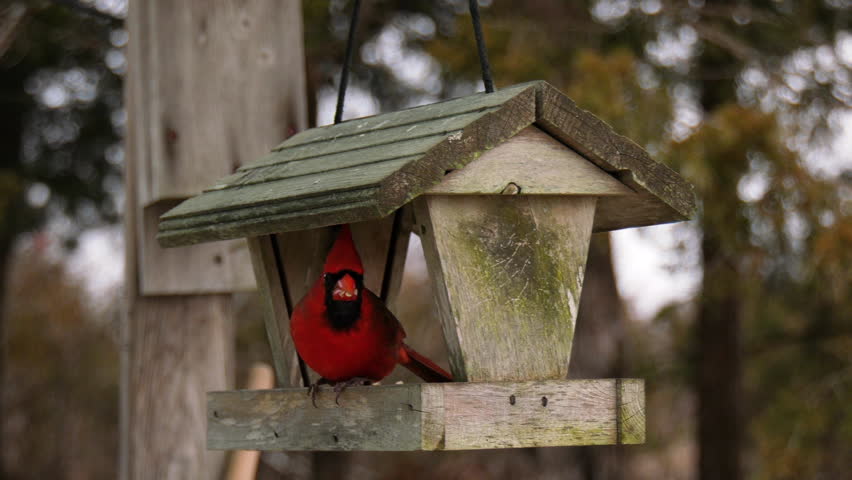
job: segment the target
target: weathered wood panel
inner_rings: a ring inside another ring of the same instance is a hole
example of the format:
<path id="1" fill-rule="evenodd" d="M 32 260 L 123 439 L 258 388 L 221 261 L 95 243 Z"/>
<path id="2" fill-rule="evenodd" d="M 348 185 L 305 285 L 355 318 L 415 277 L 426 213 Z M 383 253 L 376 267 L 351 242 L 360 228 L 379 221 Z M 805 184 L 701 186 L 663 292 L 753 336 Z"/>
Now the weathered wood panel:
<path id="1" fill-rule="evenodd" d="M 531 88 L 537 88 L 539 83 L 534 81 L 508 87 L 491 94 L 479 94 L 458 98 L 398 111 L 367 117 L 349 120 L 339 124 L 320 127 L 304 131 L 287 140 L 275 149 L 279 150 L 309 143 L 325 142 L 353 135 L 370 134 L 377 131 L 402 126 L 411 126 L 426 121 L 484 111 L 493 107 L 498 107 L 521 92 Z"/>
<path id="2" fill-rule="evenodd" d="M 644 384 L 641 379 L 606 380 L 552 380 L 535 382 L 416 384 L 360 387 L 350 388 L 340 396 L 340 407 L 334 403 L 335 394 L 327 386 L 319 393 L 316 409 L 304 389 L 222 392 L 208 393 L 208 447 L 214 449 L 303 450 L 378 450 L 382 451 L 451 450 L 617 444 L 621 430 L 621 443 L 627 444 L 644 442 Z M 628 428 L 625 423 L 624 411 L 630 411 Z"/>
<path id="3" fill-rule="evenodd" d="M 320 208 L 324 206 L 321 202 L 325 201 L 332 205 L 345 201 L 345 197 L 337 197 L 330 195 L 339 192 L 351 192 L 377 186 L 390 175 L 394 173 L 413 159 L 408 148 L 419 150 L 421 154 L 442 139 L 431 137 L 402 145 L 399 149 L 387 146 L 381 147 L 382 155 L 388 155 L 388 160 L 380 160 L 366 168 L 360 165 L 342 166 L 327 173 L 315 173 L 278 179 L 264 183 L 254 183 L 243 185 L 236 189 L 213 189 L 180 205 L 164 216 L 163 230 L 179 223 L 170 221 L 185 219 L 183 223 L 188 227 L 201 223 L 198 218 L 208 221 L 223 218 L 230 222 L 232 218 L 249 218 L 256 215 L 261 208 L 268 208 L 273 202 L 284 203 L 300 199 L 309 207 Z M 228 207 L 233 203 L 245 208 L 252 207 L 249 211 L 228 212 Z M 360 162 L 359 158 L 350 156 L 344 160 L 351 162 Z M 211 213 L 218 216 L 211 218 L 202 217 Z M 190 216 L 185 212 L 191 207 L 193 212 Z M 294 212 L 292 205 L 284 212 Z M 402 150 L 403 156 L 396 156 Z M 316 198 L 319 194 L 326 197 Z"/>
<path id="4" fill-rule="evenodd" d="M 498 106 L 452 116 L 428 119 L 414 124 L 392 125 L 388 128 L 373 131 L 369 136 L 363 133 L 336 137 L 328 142 L 314 142 L 275 150 L 259 161 L 242 167 L 237 175 L 244 175 L 251 172 L 255 175 L 274 176 L 291 173 L 288 167 L 319 157 L 338 156 L 347 152 L 358 153 L 367 148 L 397 145 L 402 141 L 409 141 L 437 136 L 445 136 L 449 133 L 457 131 L 486 114 L 496 110 Z"/>
<path id="5" fill-rule="evenodd" d="M 585 380 L 512 383 L 450 384 L 443 388 L 444 450 L 455 450 L 478 448 L 513 448 L 570 445 L 599 445 L 616 444 L 618 439 L 618 421 L 623 420 L 617 413 L 618 382 L 611 379 L 599 380 Z M 644 414 L 644 391 L 635 389 L 628 391 L 621 389 L 621 409 L 629 409 L 633 414 L 632 421 L 640 422 L 644 434 Z M 629 437 L 629 442 L 622 436 L 622 443 L 643 443 L 636 437 Z M 431 405 L 424 405 L 424 411 L 429 411 Z M 630 385 L 635 386 L 637 381 L 631 381 Z"/>
<path id="6" fill-rule="evenodd" d="M 267 151 L 285 135 L 305 128 L 304 78 L 293 67 L 304 65 L 301 24 L 282 30 L 280 26 L 291 23 L 288 18 L 301 16 L 299 5 L 292 2 L 252 2 L 238 5 L 220 0 L 215 2 L 147 2 L 138 9 L 136 39 L 144 39 L 144 46 L 138 41 L 129 47 L 133 52 L 127 76 L 134 89 L 128 93 L 143 99 L 134 108 L 136 118 L 129 125 L 133 135 L 144 140 L 139 146 L 141 157 L 146 159 L 137 177 L 140 204 L 145 210 L 138 232 L 144 263 L 141 286 L 143 295 L 224 293 L 255 288 L 244 242 L 221 244 L 196 251 L 162 252 L 156 241 L 156 217 L 182 200 L 197 194 L 206 186 Z M 150 81 L 130 81 L 131 77 L 143 75 Z"/>
<path id="7" fill-rule="evenodd" d="M 163 247 L 172 247 L 224 239 L 238 238 L 244 235 L 253 236 L 279 232 L 304 230 L 318 228 L 316 225 L 350 223 L 383 216 L 379 215 L 375 204 L 378 188 L 365 188 L 363 189 L 340 192 L 320 199 L 312 198 L 255 206 L 251 208 L 217 212 L 184 219 L 161 220 L 157 240 Z"/>
<path id="8" fill-rule="evenodd" d="M 371 388 L 350 388 L 341 398 L 342 409 L 334 403 L 335 393 L 328 388 L 319 394 L 317 402 L 318 408 L 314 408 L 305 389 L 258 391 L 213 392 L 208 394 L 208 449 L 306 450 L 417 450 L 420 445 L 420 400 L 419 389 L 407 389 L 390 386 L 378 386 Z"/>
<path id="9" fill-rule="evenodd" d="M 645 422 L 644 381 L 636 379 L 622 379 L 619 383 L 618 388 L 621 392 L 619 400 L 620 408 L 618 413 L 619 417 L 620 431 L 620 442 L 626 444 L 640 444 L 645 442 Z"/>
<path id="10" fill-rule="evenodd" d="M 167 249 L 161 247 L 157 242 L 155 236 L 160 215 L 177 204 L 179 201 L 162 201 L 145 207 L 142 212 L 143 225 L 137 232 L 141 258 L 141 262 L 144 267 L 140 273 L 142 295 L 167 295 L 229 293 L 236 291 L 253 291 L 256 287 L 249 252 L 245 240 L 241 239 L 207 243 L 199 245 Z"/>
<path id="11" fill-rule="evenodd" d="M 146 113 L 133 125 L 149 139 L 149 161 L 141 173 L 140 202 L 146 206 L 159 200 L 189 198 L 245 163 L 264 154 L 284 137 L 306 128 L 305 78 L 302 73 L 304 61 L 301 22 L 292 22 L 291 18 L 302 18 L 298 3 L 270 1 L 236 3 L 219 0 L 179 2 L 145 2 L 149 30 L 143 64 L 131 64 L 130 68 L 147 72 L 156 80 L 141 85 Z"/>
<path id="12" fill-rule="evenodd" d="M 279 269 L 283 268 L 275 251 L 275 236 L 249 237 L 248 243 L 251 254 L 252 265 L 257 279 L 257 284 L 264 312 L 264 321 L 273 361 L 278 386 L 294 386 L 300 384 L 300 376 L 296 354 L 292 339 L 289 332 L 289 317 L 290 313 L 285 302 L 285 286 L 279 273 Z"/>
<path id="13" fill-rule="evenodd" d="M 568 197 L 512 195 L 492 196 L 430 196 L 415 201 L 416 216 L 449 352 L 454 377 L 458 380 L 481 381 L 565 378 L 567 373 L 575 320 L 577 314 L 595 206 L 595 197 Z"/>
<path id="14" fill-rule="evenodd" d="M 329 190 L 340 189 L 347 190 L 377 183 L 389 174 L 423 154 L 428 148 L 423 146 L 434 146 L 439 137 L 428 137 L 414 142 L 402 142 L 394 147 L 368 148 L 362 155 L 352 154 L 341 154 L 329 160 L 337 165 L 330 168 L 325 159 L 319 162 L 299 161 L 241 172 L 222 179 L 219 183 L 208 188 L 204 192 L 223 192 L 205 197 L 210 204 L 209 211 L 215 210 L 217 197 L 228 198 L 232 195 L 228 190 L 240 189 L 241 194 L 252 196 L 251 191 L 264 191 L 264 188 L 241 190 L 247 187 L 275 182 L 287 196 L 295 198 Z"/>
<path id="15" fill-rule="evenodd" d="M 137 297 L 130 307 L 128 391 L 125 398 L 128 404 L 127 461 L 125 473 L 129 479 L 150 479 L 217 478 L 226 458 L 206 449 L 204 439 L 205 392 L 212 389 L 233 388 L 233 327 L 230 295 L 196 295 L 195 296 Z"/>
<path id="16" fill-rule="evenodd" d="M 448 173 L 441 182 L 427 190 L 424 194 L 499 194 L 507 188 L 517 188 L 519 193 L 525 195 L 539 195 L 543 194 L 600 196 L 615 195 L 636 195 L 633 191 L 611 175 L 583 158 L 560 142 L 533 125 L 526 128 L 505 142 L 490 150 L 463 168 Z"/>
<path id="17" fill-rule="evenodd" d="M 601 203 L 600 210 L 608 221 L 596 225 L 596 231 L 605 231 L 623 228 L 687 220 L 694 214 L 696 205 L 692 186 L 676 173 L 666 166 L 653 160 L 646 151 L 629 139 L 614 132 L 610 126 L 587 111 L 580 108 L 570 99 L 549 84 L 543 82 L 538 93 L 539 108 L 536 122 L 541 128 L 605 170 L 617 175 L 620 180 L 642 195 L 635 198 L 620 198 L 604 199 Z M 630 207 L 626 214 L 618 215 L 624 207 Z"/>

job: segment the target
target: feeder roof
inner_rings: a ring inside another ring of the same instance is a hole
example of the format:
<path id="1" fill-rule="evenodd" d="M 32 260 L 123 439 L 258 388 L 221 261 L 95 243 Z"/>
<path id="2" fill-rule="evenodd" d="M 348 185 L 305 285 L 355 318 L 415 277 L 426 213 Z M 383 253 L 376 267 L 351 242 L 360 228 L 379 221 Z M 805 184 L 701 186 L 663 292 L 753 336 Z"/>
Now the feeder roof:
<path id="1" fill-rule="evenodd" d="M 166 247 L 320 227 L 384 217 L 441 182 L 446 172 L 460 168 L 533 124 L 632 189 L 636 194 L 602 198 L 598 203 L 594 229 L 601 231 L 686 220 L 696 209 L 691 185 L 667 167 L 652 160 L 646 151 L 585 110 L 546 82 L 536 81 L 513 86 L 488 94 L 484 93 L 307 130 L 293 136 L 255 162 L 246 165 L 201 193 L 162 215 L 158 240 Z"/>

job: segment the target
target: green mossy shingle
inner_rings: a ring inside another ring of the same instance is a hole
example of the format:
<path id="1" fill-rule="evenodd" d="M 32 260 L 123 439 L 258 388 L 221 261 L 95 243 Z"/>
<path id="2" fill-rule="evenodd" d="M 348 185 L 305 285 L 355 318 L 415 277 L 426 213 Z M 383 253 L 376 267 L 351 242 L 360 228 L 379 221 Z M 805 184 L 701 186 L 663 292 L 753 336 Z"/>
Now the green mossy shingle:
<path id="1" fill-rule="evenodd" d="M 295 135 L 258 160 L 244 166 L 195 197 L 189 199 L 162 215 L 158 240 L 165 247 L 306 229 L 379 218 L 389 214 L 441 181 L 446 171 L 464 166 L 533 123 L 610 173 L 632 180 L 627 184 L 643 195 L 639 206 L 617 204 L 634 199 L 608 199 L 615 207 L 608 210 L 635 212 L 638 219 L 622 218 L 594 225 L 596 231 L 683 220 L 694 211 L 694 199 L 689 185 L 664 166 L 656 163 L 639 147 L 614 132 L 594 116 L 582 110 L 546 82 L 536 81 L 509 87 L 490 94 L 482 93 L 404 110 L 307 130 Z M 542 104 L 543 99 L 558 105 L 558 111 Z"/>

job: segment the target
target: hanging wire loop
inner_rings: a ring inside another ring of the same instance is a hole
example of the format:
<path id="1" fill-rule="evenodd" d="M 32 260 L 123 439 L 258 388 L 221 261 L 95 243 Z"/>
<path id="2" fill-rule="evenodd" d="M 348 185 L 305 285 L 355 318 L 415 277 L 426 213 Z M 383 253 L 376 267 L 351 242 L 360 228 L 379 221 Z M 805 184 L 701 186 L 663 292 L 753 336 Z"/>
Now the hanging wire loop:
<path id="1" fill-rule="evenodd" d="M 349 72 L 355 43 L 354 39 L 359 15 L 361 0 L 355 0 L 351 17 L 349 30 L 345 53 L 344 62 L 342 68 L 338 94 L 338 98 L 337 103 L 334 120 L 334 124 L 340 123 L 342 119 L 346 91 L 348 83 Z"/>
<path id="2" fill-rule="evenodd" d="M 488 58 L 487 51 L 483 35 L 479 10 L 478 0 L 469 0 L 469 8 L 474 30 L 474 34 L 476 40 L 482 75 L 484 85 L 486 93 L 492 93 L 495 91 L 491 74 L 491 70 Z"/>

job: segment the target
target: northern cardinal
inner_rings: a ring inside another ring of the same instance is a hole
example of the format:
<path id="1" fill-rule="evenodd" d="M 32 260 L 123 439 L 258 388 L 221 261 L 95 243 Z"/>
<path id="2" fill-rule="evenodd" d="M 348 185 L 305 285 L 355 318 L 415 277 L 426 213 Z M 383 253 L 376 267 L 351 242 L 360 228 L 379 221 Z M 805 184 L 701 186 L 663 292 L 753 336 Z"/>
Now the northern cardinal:
<path id="1" fill-rule="evenodd" d="M 323 377 L 308 390 L 314 403 L 319 384 L 335 384 L 336 402 L 344 389 L 351 385 L 378 381 L 390 374 L 397 364 L 401 364 L 427 382 L 445 382 L 453 380 L 450 374 L 403 342 L 406 335 L 400 323 L 379 298 L 363 285 L 364 270 L 348 225 L 343 225 L 326 259 L 323 274 L 296 306 L 291 317 L 290 330 L 296 349 L 306 364 Z"/>

